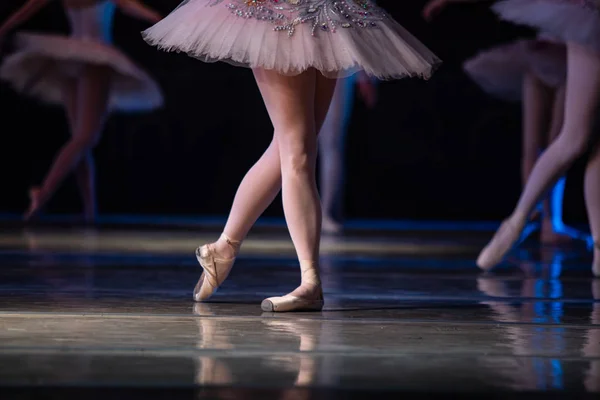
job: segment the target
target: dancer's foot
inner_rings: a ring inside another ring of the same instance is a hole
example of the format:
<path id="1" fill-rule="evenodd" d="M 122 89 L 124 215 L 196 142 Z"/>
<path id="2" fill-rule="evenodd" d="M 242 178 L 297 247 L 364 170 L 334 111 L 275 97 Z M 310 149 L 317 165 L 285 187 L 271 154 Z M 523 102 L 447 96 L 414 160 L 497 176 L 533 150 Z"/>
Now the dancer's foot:
<path id="1" fill-rule="evenodd" d="M 234 264 L 241 242 L 236 240 L 230 239 L 227 235 L 223 233 L 217 242 L 202 246 L 196 249 L 196 256 L 198 261 L 203 268 L 203 272 L 194 289 L 193 296 L 195 301 L 206 301 L 211 297 L 225 280 L 229 274 Z"/>
<path id="2" fill-rule="evenodd" d="M 41 189 L 38 187 L 32 187 L 29 191 L 30 205 L 27 211 L 24 216 L 24 221 L 29 221 L 39 215 L 42 206 L 41 195 Z"/>
<path id="3" fill-rule="evenodd" d="M 505 220 L 497 231 L 492 239 L 488 244 L 481 252 L 477 260 L 478 267 L 484 270 L 489 270 L 501 262 L 509 251 L 516 245 L 520 238 L 525 224 L 523 219 L 520 220 L 513 216 Z"/>
<path id="4" fill-rule="evenodd" d="M 322 231 L 323 233 L 332 235 L 339 234 L 343 231 L 343 226 L 332 218 L 328 216 L 324 215 L 323 214 L 322 223 Z"/>
<path id="5" fill-rule="evenodd" d="M 300 265 L 302 277 L 300 286 L 292 292 L 282 297 L 274 297 L 263 300 L 261 307 L 263 311 L 270 312 L 310 311 L 321 311 L 323 307 L 324 303 L 321 283 L 318 270 L 315 262 L 309 261 L 300 261 Z"/>
<path id="6" fill-rule="evenodd" d="M 543 218 L 542 225 L 540 233 L 540 243 L 547 245 L 558 245 L 567 244 L 572 243 L 573 239 L 570 235 L 563 233 L 556 232 L 553 226 L 552 220 L 548 218 Z"/>

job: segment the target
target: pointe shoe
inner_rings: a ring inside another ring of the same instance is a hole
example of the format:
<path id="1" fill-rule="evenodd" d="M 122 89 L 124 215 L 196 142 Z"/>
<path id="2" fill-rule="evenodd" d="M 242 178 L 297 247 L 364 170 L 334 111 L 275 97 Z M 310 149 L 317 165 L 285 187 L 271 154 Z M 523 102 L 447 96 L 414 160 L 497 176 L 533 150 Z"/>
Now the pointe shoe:
<path id="1" fill-rule="evenodd" d="M 196 249 L 196 256 L 198 261 L 203 269 L 203 272 L 194 289 L 193 297 L 196 302 L 206 301 L 213 295 L 228 276 L 234 264 L 236 258 L 224 259 L 220 259 L 216 253 L 212 244 L 207 244 Z M 227 235 L 223 233 L 220 239 L 224 240 L 230 246 L 235 250 L 236 255 L 241 242 L 230 239 Z"/>
<path id="2" fill-rule="evenodd" d="M 29 191 L 30 205 L 28 211 L 24 215 L 24 220 L 29 221 L 36 217 L 39 213 L 41 209 L 40 195 L 41 189 L 38 187 L 32 187 Z"/>
<path id="3" fill-rule="evenodd" d="M 284 296 L 267 298 L 261 304 L 261 309 L 266 312 L 280 312 L 303 311 L 322 311 L 324 304 L 321 282 L 314 262 L 310 261 L 300 261 L 301 273 L 301 285 L 293 292 Z"/>
<path id="4" fill-rule="evenodd" d="M 483 270 L 488 270 L 499 264 L 510 250 L 516 245 L 520 238 L 524 226 L 515 224 L 511 219 L 507 219 L 502 223 L 500 227 L 486 247 L 480 253 L 476 262 L 478 267 Z"/>

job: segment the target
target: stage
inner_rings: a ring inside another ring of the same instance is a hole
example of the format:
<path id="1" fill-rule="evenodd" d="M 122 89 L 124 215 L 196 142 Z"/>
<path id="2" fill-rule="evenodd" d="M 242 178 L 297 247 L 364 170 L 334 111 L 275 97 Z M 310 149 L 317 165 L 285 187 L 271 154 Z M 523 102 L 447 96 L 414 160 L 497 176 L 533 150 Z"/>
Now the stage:
<path id="1" fill-rule="evenodd" d="M 18 222 L 4 222 L 0 239 L 0 398 L 142 398 L 270 399 L 444 397 L 531 398 L 597 398 L 600 387 L 600 279 L 591 278 L 591 253 L 580 243 L 564 248 L 541 247 L 533 240 L 527 242 L 493 273 L 483 274 L 474 265 L 475 256 L 491 236 L 493 227 L 467 225 L 442 228 L 418 223 L 374 229 L 359 224 L 342 237 L 324 237 L 321 263 L 326 301 L 323 313 L 264 314 L 259 307 L 263 298 L 287 293 L 298 285 L 299 271 L 288 235 L 279 224 L 262 224 L 245 242 L 233 272 L 209 304 L 193 303 L 192 290 L 201 272 L 193 253 L 198 245 L 218 237 L 217 224 L 130 224 L 106 223 L 99 228 L 69 227 L 65 223 L 23 227 Z"/>

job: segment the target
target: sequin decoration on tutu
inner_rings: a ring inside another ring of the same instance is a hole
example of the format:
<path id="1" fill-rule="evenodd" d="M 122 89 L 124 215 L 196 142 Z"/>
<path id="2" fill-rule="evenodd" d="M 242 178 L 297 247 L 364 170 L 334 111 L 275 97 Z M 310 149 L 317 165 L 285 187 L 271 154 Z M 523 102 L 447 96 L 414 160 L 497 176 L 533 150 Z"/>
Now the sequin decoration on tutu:
<path id="1" fill-rule="evenodd" d="M 338 27 L 345 28 L 371 28 L 378 27 L 377 23 L 387 17 L 387 13 L 364 0 L 358 0 L 346 1 L 342 0 L 334 1 L 322 0 L 316 1 L 294 0 L 213 0 L 212 6 L 225 2 L 227 7 L 238 17 L 247 18 L 255 18 L 259 20 L 267 21 L 277 25 L 274 29 L 278 31 L 287 31 L 289 36 L 294 35 L 296 25 L 310 22 L 313 36 L 318 29 L 335 32 Z"/>
<path id="2" fill-rule="evenodd" d="M 295 75 L 313 67 L 332 79 L 342 77 L 360 70 L 382 79 L 390 79 L 412 76 L 428 78 L 440 61 L 434 54 L 370 0 L 187 0 L 164 19 L 143 33 L 145 41 L 164 50 L 182 52 L 206 62 L 224 61 L 234 65 L 273 70 L 285 75 Z"/>

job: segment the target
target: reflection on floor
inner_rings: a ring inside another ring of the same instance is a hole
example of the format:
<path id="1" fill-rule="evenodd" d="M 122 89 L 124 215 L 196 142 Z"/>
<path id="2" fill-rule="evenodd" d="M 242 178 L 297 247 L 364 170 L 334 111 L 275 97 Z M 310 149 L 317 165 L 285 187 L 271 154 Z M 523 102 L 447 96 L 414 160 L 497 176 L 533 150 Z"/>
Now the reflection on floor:
<path id="1" fill-rule="evenodd" d="M 489 237 L 488 232 L 359 232 L 346 237 L 324 239 L 322 265 L 327 304 L 323 313 L 263 314 L 259 305 L 264 297 L 286 293 L 297 285 L 299 273 L 288 236 L 278 229 L 255 233 L 245 244 L 235 269 L 210 304 L 196 304 L 190 294 L 200 272 L 192 253 L 197 245 L 218 236 L 216 232 L 185 229 L 103 230 L 46 227 L 36 229 L 4 228 L 0 233 L 0 398 L 55 394 L 54 398 L 114 398 L 117 389 L 123 398 L 231 398 L 286 399 L 396 397 L 410 393 L 426 395 L 457 393 L 512 398 L 521 392 L 534 397 L 578 398 L 600 392 L 600 280 L 591 278 L 591 254 L 581 245 L 561 249 L 524 246 L 493 274 L 481 274 L 474 266 L 475 255 Z"/>

